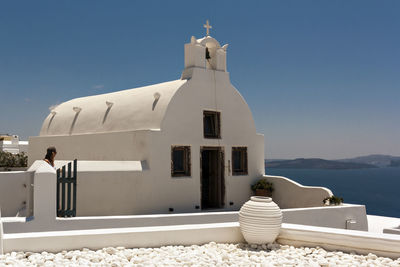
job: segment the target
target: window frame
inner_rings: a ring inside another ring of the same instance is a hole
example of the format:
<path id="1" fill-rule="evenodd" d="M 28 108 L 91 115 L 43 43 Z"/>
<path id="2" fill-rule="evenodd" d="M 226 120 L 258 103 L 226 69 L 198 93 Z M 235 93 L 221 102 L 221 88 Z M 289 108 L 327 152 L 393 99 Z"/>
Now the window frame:
<path id="1" fill-rule="evenodd" d="M 190 146 L 178 145 L 174 145 L 172 146 L 171 147 L 171 177 L 191 177 L 191 148 Z M 174 166 L 174 152 L 178 150 L 182 150 L 184 154 L 183 157 L 183 171 L 175 171 Z"/>
<path id="2" fill-rule="evenodd" d="M 247 147 L 245 146 L 239 146 L 235 147 L 232 147 L 231 155 L 232 173 L 233 176 L 246 175 L 248 175 L 248 154 Z M 234 169 L 234 163 L 235 161 L 234 156 L 234 152 L 236 152 L 239 151 L 241 156 L 241 160 L 240 158 L 241 164 L 242 169 Z"/>
<path id="3" fill-rule="evenodd" d="M 207 139 L 221 139 L 221 112 L 217 111 L 205 110 L 203 110 L 203 137 Z M 213 130 L 213 134 L 210 135 L 206 133 L 205 128 L 206 130 L 206 117 L 211 117 L 213 122 Z"/>

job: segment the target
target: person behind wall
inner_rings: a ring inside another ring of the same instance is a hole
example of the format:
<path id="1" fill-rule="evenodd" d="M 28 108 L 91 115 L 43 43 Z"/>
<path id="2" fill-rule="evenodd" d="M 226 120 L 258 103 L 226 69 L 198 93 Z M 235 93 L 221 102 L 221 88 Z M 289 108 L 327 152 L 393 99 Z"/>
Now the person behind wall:
<path id="1" fill-rule="evenodd" d="M 55 157 L 57 153 L 56 148 L 54 147 L 49 147 L 48 149 L 47 147 L 47 152 L 45 156 L 44 161 L 46 162 L 53 167 L 55 167 L 54 162 Z"/>

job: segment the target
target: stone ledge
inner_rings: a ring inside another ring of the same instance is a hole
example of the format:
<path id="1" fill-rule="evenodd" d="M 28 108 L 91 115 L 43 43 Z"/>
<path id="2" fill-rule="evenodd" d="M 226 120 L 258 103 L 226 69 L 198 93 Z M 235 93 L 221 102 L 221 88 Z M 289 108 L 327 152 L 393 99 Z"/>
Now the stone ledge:
<path id="1" fill-rule="evenodd" d="M 309 246 L 313 247 L 318 246 L 328 250 L 339 250 L 345 252 L 355 252 L 361 254 L 365 254 L 372 253 L 381 256 L 393 258 L 398 258 L 400 254 L 400 236 L 388 234 L 384 234 L 361 231 L 311 226 L 292 224 L 283 224 L 280 234 L 277 241 L 282 244 L 297 246 Z"/>
<path id="2" fill-rule="evenodd" d="M 115 247 L 119 246 L 130 247 L 158 247 L 166 245 L 200 245 L 213 241 L 219 243 L 235 243 L 244 242 L 238 222 L 228 223 L 198 224 L 145 227 L 104 229 L 26 233 L 10 234 L 3 234 L 4 252 L 19 251 L 30 251 L 37 252 L 44 251 L 53 252 L 86 248 L 95 249 L 100 249 L 104 247 Z M 283 244 L 297 246 L 321 247 L 328 250 L 335 250 L 365 254 L 372 253 L 380 256 L 398 258 L 400 254 L 400 236 L 396 235 L 375 233 L 360 231 L 290 224 L 283 223 L 277 242 Z"/>

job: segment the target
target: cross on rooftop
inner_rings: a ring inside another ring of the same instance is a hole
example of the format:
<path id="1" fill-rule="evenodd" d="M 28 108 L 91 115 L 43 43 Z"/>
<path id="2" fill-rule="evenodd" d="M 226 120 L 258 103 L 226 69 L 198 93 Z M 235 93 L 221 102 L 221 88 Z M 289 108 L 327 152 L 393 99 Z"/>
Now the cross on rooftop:
<path id="1" fill-rule="evenodd" d="M 204 28 L 206 28 L 206 36 L 209 36 L 209 29 L 213 28 L 211 27 L 213 26 L 209 25 L 209 21 L 207 19 L 206 24 L 203 25 Z"/>

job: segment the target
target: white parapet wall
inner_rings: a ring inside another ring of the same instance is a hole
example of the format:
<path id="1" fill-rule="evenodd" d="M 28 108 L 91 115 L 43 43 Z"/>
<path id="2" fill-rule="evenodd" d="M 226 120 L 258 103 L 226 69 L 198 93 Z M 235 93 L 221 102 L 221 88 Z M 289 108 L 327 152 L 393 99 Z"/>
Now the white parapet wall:
<path id="1" fill-rule="evenodd" d="M 303 246 L 314 247 L 318 246 L 328 250 L 337 250 L 350 253 L 353 252 L 361 254 L 365 254 L 372 253 L 379 256 L 388 257 L 396 259 L 400 257 L 400 236 L 398 235 L 375 233 L 367 232 L 363 231 L 347 230 L 333 228 L 309 226 L 293 224 L 283 224 L 283 225 L 277 240 L 281 244 L 286 244 L 298 247 Z"/>
<path id="2" fill-rule="evenodd" d="M 237 222 L 238 218 L 237 211 L 202 212 L 140 215 L 110 216 L 80 216 L 73 218 L 56 218 L 56 174 L 54 168 L 42 161 L 38 161 L 29 168 L 34 177 L 33 203 L 33 216 L 25 218 L 17 218 L 12 215 L 2 219 L 5 233 L 41 232 L 46 231 L 83 230 L 93 229 L 154 226 L 163 226 L 187 224 Z M 361 205 L 351 205 L 347 204 L 341 206 L 283 209 L 284 222 L 318 226 L 332 227 L 344 229 L 367 230 L 365 207 Z M 274 181 L 277 187 L 274 198 L 282 194 L 276 192 L 285 190 L 287 184 L 291 188 L 292 192 L 306 190 L 307 194 L 299 194 L 296 198 L 303 198 L 313 194 L 317 195 L 314 200 L 315 204 L 323 202 L 318 200 L 330 192 L 323 188 L 315 187 L 310 188 L 301 186 L 284 177 L 275 177 Z M 118 162 L 109 162 L 109 165 L 102 165 L 102 171 L 110 175 L 116 167 L 121 170 L 131 171 L 142 170 L 145 164 L 138 162 L 129 162 L 122 165 Z M 78 198 L 78 208 L 83 205 L 79 200 L 83 198 Z M 85 161 L 81 167 L 85 171 Z M 81 177 L 80 186 L 85 181 Z M 113 204 L 118 205 L 118 202 Z"/>
<path id="3" fill-rule="evenodd" d="M 303 208 L 283 209 L 283 221 L 286 223 L 290 223 L 314 226 L 327 227 L 342 229 L 368 231 L 368 222 L 366 213 L 366 209 L 364 205 L 346 204 L 342 204 L 344 205 Z"/>
<path id="4" fill-rule="evenodd" d="M 278 205 L 281 209 L 294 208 L 299 208 L 314 207 L 323 206 L 323 200 L 327 197 L 329 197 L 333 195 L 330 189 L 322 187 L 308 186 L 304 186 L 288 178 L 280 176 L 265 175 L 262 177 L 273 184 L 274 190 L 272 193 L 272 198 Z"/>
<path id="5" fill-rule="evenodd" d="M 12 182 L 17 187 L 24 188 L 22 182 L 26 182 L 26 185 L 34 184 L 33 193 L 24 189 L 21 200 L 14 195 L 10 196 L 10 192 L 16 189 L 6 191 L 13 186 L 0 187 L 5 192 L 0 197 L 9 196 L 8 200 L 13 199 L 21 203 L 28 193 L 32 196 L 28 203 L 33 203 L 32 216 L 24 218 L 14 217 L 19 206 L 15 206 L 13 212 L 9 212 L 2 220 L 5 233 L 14 233 L 98 229 L 139 227 L 150 226 L 163 226 L 187 224 L 237 222 L 238 218 L 237 211 L 200 212 L 190 213 L 151 214 L 116 216 L 79 216 L 72 218 L 56 218 L 56 173 L 54 168 L 42 161 L 36 161 L 27 172 L 23 172 L 11 174 L 7 173 L 4 180 Z M 283 208 L 283 222 L 290 223 L 338 228 L 342 229 L 368 230 L 364 205 L 352 205 L 346 204 L 339 206 L 327 206 L 307 208 L 302 207 L 287 209 Z M 321 199 L 330 194 L 329 190 L 319 187 L 305 187 L 284 177 L 264 176 L 274 183 L 275 189 L 273 199 L 278 198 L 287 190 L 289 197 L 287 201 L 283 197 L 278 205 L 289 206 L 288 202 L 293 198 L 302 203 L 317 205 L 322 203 Z M 114 178 L 116 174 L 115 169 L 121 170 L 117 173 L 146 170 L 144 162 L 106 162 L 102 164 L 95 164 L 90 161 L 81 161 L 79 168 L 88 172 L 97 166 L 95 174 L 100 171 Z M 89 192 L 78 191 L 78 208 L 90 209 L 89 203 L 93 207 L 105 207 L 101 202 L 92 202 L 82 203 Z M 92 188 L 82 176 L 79 181 L 79 188 Z M 109 207 L 118 206 L 124 199 L 120 198 Z M 96 187 L 91 194 L 97 194 L 102 197 L 97 188 L 98 184 L 95 183 Z M 68 162 L 56 162 L 61 166 Z M 113 195 L 119 192 L 114 190 Z M 9 204 L 6 208 L 13 207 Z M 107 179 L 108 182 L 115 179 Z M 81 186 L 86 184 L 86 187 Z"/>
<path id="6" fill-rule="evenodd" d="M 28 233 L 4 234 L 4 252 L 21 251 L 28 251 L 39 252 L 43 251 L 54 252 L 87 248 L 95 250 L 107 247 L 123 246 L 127 248 L 138 247 L 158 247 L 166 245 L 200 245 L 213 241 L 219 243 L 237 243 L 244 242 L 238 222 L 202 224 L 179 225 L 148 227 L 102 229 L 88 230 Z M 321 247 L 328 250 L 336 250 L 364 254 L 373 253 L 379 256 L 391 257 L 397 259 L 400 254 L 400 236 L 396 235 L 372 233 L 359 231 L 291 224 L 283 223 L 277 240 L 278 243 L 296 246 Z"/>
<path id="7" fill-rule="evenodd" d="M 17 171 L 12 171 L 10 172 L 0 172 L 0 208 L 1 208 L 3 217 L 8 217 L 21 216 L 25 217 L 31 215 L 32 203 L 32 196 L 33 172 Z"/>
<path id="8" fill-rule="evenodd" d="M 207 243 L 212 241 L 223 243 L 234 243 L 243 242 L 243 238 L 237 223 L 219 223 L 217 224 L 197 224 L 129 228 L 98 229 L 92 230 L 65 231 L 29 233 L 10 234 L 6 234 L 4 238 L 5 245 L 4 252 L 19 251 L 31 251 L 38 252 L 42 251 L 55 252 L 66 250 L 71 250 L 84 248 L 88 248 L 96 250 L 105 247 L 116 246 L 133 247 L 159 247 L 165 245 L 198 245 Z"/>
<path id="9" fill-rule="evenodd" d="M 142 227 L 149 226 L 164 226 L 190 224 L 203 224 L 233 222 L 238 222 L 238 211 L 228 211 L 226 212 L 208 212 L 169 214 L 140 215 L 122 216 L 95 216 L 64 218 L 47 217 L 24 219 L 26 218 L 3 218 L 4 229 L 5 233 L 18 233 L 31 232 L 54 231 L 79 230 L 97 229 L 120 228 Z M 365 206 L 361 205 L 345 204 L 345 205 L 314 208 L 286 209 L 282 209 L 283 217 L 283 222 L 308 225 L 339 228 L 340 229 L 367 230 L 366 222 Z M 350 220 L 354 221 L 350 229 L 346 222 Z"/>
<path id="10" fill-rule="evenodd" d="M 383 216 L 371 215 L 367 215 L 368 223 L 368 227 L 370 232 L 381 233 L 396 234 L 400 235 L 400 218 L 387 217 Z"/>
<path id="11" fill-rule="evenodd" d="M 148 194 L 154 191 L 153 184 L 146 182 L 148 187 L 137 190 L 138 186 L 143 184 L 146 179 L 143 175 L 149 170 L 147 161 L 78 161 L 77 211 L 77 216 L 102 216 L 169 213 L 168 207 L 173 208 L 174 213 L 191 212 L 201 211 L 195 208 L 199 203 L 193 200 L 190 205 L 180 199 L 170 200 L 170 204 L 154 204 L 154 197 L 148 198 Z M 8 172 L 0 173 L 0 203 L 3 207 L 3 216 L 10 217 L 17 215 L 21 216 L 20 210 L 32 203 L 32 192 L 33 176 L 37 177 L 35 183 L 44 179 L 48 179 L 48 184 L 38 185 L 34 190 L 37 195 L 46 196 L 48 203 L 55 201 L 55 171 L 49 174 L 47 178 L 39 178 L 38 168 L 47 163 L 39 159 L 25 172 Z M 331 190 L 321 187 L 315 187 L 303 186 L 285 177 L 275 176 L 262 176 L 272 182 L 275 189 L 272 196 L 274 200 L 282 209 L 291 208 L 322 207 L 324 198 L 332 195 Z M 238 210 L 246 198 L 234 204 L 227 204 L 223 211 L 231 211 Z M 248 190 L 250 195 L 250 187 L 247 183 L 243 183 L 234 190 Z M 57 168 L 66 164 L 70 161 L 56 161 Z M 177 180 L 179 184 L 192 182 L 194 180 Z M 186 190 L 178 190 L 180 195 L 187 195 Z M 27 216 L 32 214 L 30 205 L 27 214 L 21 214 Z M 161 195 L 157 193 L 152 195 Z M 148 199 L 152 201 L 144 201 Z"/>

